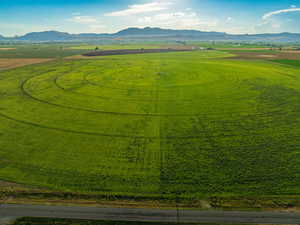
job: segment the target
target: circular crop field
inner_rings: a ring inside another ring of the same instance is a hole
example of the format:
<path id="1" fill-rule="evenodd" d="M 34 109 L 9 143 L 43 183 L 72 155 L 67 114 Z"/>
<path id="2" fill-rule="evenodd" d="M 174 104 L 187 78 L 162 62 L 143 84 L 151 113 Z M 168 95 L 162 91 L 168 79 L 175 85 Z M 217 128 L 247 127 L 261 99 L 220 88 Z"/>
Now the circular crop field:
<path id="1" fill-rule="evenodd" d="M 206 196 L 296 195 L 300 193 L 300 70 L 296 67 L 264 61 L 249 61 L 220 59 L 227 54 L 212 51 L 141 55 L 119 56 L 87 60 L 64 60 L 0 72 L 0 179 L 19 183 L 44 187 L 55 190 L 85 193 L 102 193 L 110 195 L 168 197 L 175 193 L 185 198 L 196 198 Z"/>

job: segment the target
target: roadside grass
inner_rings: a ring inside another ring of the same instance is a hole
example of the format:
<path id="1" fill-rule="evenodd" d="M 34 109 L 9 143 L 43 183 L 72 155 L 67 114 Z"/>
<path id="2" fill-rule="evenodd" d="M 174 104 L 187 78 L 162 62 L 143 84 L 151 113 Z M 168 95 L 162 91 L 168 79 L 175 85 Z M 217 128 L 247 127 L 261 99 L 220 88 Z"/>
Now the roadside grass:
<path id="1" fill-rule="evenodd" d="M 40 218 L 35 218 L 28 217 L 24 218 L 21 218 L 16 221 L 11 225 L 175 225 L 179 223 L 158 222 L 138 222 L 118 221 L 103 221 L 85 220 L 65 219 L 60 219 Z M 204 223 L 198 224 L 200 223 L 181 223 L 179 224 L 188 225 L 222 225 L 220 224 L 214 224 L 210 223 L 208 224 Z M 239 225 L 237 224 L 226 224 L 229 225 Z"/>
<path id="2" fill-rule="evenodd" d="M 231 55 L 224 52 L 208 51 L 190 52 L 158 54 L 117 56 L 86 60 L 62 60 L 5 71 L 0 73 L 0 179 L 37 187 L 46 188 L 54 192 L 101 196 L 114 199 L 161 199 L 184 202 L 199 202 L 203 199 L 208 199 L 210 207 L 231 205 L 227 202 L 238 205 L 245 199 L 245 205 L 256 202 L 257 207 L 267 206 L 258 200 L 264 198 L 270 207 L 276 205 L 283 207 L 299 206 L 300 186 L 299 178 L 300 170 L 299 108 L 300 92 L 299 68 L 259 61 L 241 61 L 227 59 L 217 60 Z"/>

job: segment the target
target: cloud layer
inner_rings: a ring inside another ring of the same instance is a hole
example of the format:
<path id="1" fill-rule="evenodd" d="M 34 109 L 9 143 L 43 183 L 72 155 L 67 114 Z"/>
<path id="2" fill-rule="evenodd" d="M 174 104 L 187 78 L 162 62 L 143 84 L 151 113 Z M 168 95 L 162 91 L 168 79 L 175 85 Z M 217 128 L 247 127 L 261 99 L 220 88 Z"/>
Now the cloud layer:
<path id="1" fill-rule="evenodd" d="M 263 16 L 263 20 L 266 20 L 272 17 L 272 16 L 284 13 L 297 12 L 299 12 L 300 10 L 300 8 L 296 8 L 292 7 L 294 8 L 284 9 L 280 10 L 271 12 L 268 13 Z"/>
<path id="2" fill-rule="evenodd" d="M 167 7 L 173 3 L 171 2 L 150 2 L 152 3 L 140 4 L 132 5 L 128 6 L 128 9 L 113 12 L 105 14 L 105 16 L 124 16 L 135 15 L 144 13 L 155 12 L 165 10 L 169 8 Z"/>
<path id="3" fill-rule="evenodd" d="M 172 13 L 169 12 L 157 14 L 155 15 L 142 17 L 138 19 L 138 22 L 140 26 L 157 26 L 166 28 L 187 29 L 207 29 L 215 27 L 217 25 L 217 21 L 215 20 L 206 21 L 199 18 L 199 17 L 196 13 L 188 11 L 180 11 Z"/>

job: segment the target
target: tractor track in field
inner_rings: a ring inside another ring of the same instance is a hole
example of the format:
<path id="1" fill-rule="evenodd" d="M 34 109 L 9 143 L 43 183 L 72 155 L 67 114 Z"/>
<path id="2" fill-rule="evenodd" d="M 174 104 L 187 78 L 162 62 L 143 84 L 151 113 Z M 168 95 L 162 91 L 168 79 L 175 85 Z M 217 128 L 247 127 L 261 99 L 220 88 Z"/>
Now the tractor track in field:
<path id="1" fill-rule="evenodd" d="M 45 129 L 54 130 L 71 133 L 78 134 L 87 135 L 108 137 L 117 138 L 125 138 L 148 139 L 194 139 L 203 138 L 203 132 L 198 132 L 198 135 L 184 136 L 171 136 L 161 137 L 153 136 L 129 135 L 125 135 L 111 134 L 89 131 L 78 131 L 70 129 L 53 127 L 32 122 L 20 119 L 17 119 L 3 113 L 0 113 L 1 117 L 20 123 Z M 36 97 L 31 94 L 26 90 L 25 86 L 27 82 L 36 77 L 44 74 L 44 72 L 36 76 L 33 76 L 22 81 L 20 87 L 20 89 L 23 95 L 35 101 L 42 102 L 40 103 L 51 105 L 56 107 L 88 112 L 112 115 L 125 116 L 131 116 L 154 117 L 193 117 L 204 117 L 209 115 L 207 114 L 148 114 L 132 113 L 112 112 L 93 110 L 85 109 L 77 107 L 67 106 L 62 105 L 50 102 Z M 279 109 L 272 112 L 258 113 L 251 115 L 247 115 L 241 116 L 249 119 L 253 118 L 254 119 L 258 117 L 277 115 L 284 115 L 287 113 Z M 226 134 L 221 134 L 212 136 L 215 137 L 226 137 L 237 136 L 234 134 Z M 57 84 L 57 80 L 60 76 L 56 76 L 53 82 Z M 244 136 L 257 136 L 260 134 L 249 134 Z M 238 114 L 236 113 L 228 113 L 228 115 L 234 116 Z M 217 114 L 211 114 L 210 117 L 219 115 Z M 289 103 L 283 103 L 280 106 L 284 105 Z M 156 97 L 156 102 L 160 99 Z M 55 71 L 53 70 L 49 70 L 48 72 Z M 241 114 L 244 112 L 237 112 Z M 223 115 L 227 113 L 222 113 Z M 292 111 L 289 112 L 292 113 Z M 230 131 L 225 132 L 231 132 Z"/>
<path id="2" fill-rule="evenodd" d="M 113 138 L 126 138 L 147 139 L 153 139 L 157 140 L 157 139 L 161 140 L 182 139 L 195 139 L 204 138 L 204 136 L 202 135 L 188 136 L 173 136 L 159 137 L 155 136 L 151 137 L 144 136 L 126 135 L 109 134 L 94 132 L 82 131 L 78 131 L 69 129 L 53 127 L 48 126 L 32 122 L 14 118 L 0 112 L 0 117 L 23 124 L 39 128 L 57 131 L 76 134 L 82 135 L 95 136 L 99 136 Z M 211 138 L 226 137 L 232 137 L 239 136 L 241 135 L 231 134 L 220 134 L 222 135 L 217 135 L 211 136 Z M 243 137 L 250 136 L 248 137 L 260 136 L 259 132 L 258 134 L 251 134 L 243 135 Z M 295 136 L 296 139 L 300 136 Z M 204 132 L 200 133 L 204 134 Z"/>
<path id="3" fill-rule="evenodd" d="M 125 135 L 109 134 L 96 132 L 80 131 L 62 128 L 52 127 L 32 122 L 14 118 L 3 113 L 0 113 L 0 116 L 10 120 L 28 125 L 45 129 L 54 130 L 70 133 L 86 135 L 95 136 L 99 136 L 115 138 L 127 138 L 148 139 L 196 139 L 203 138 L 203 136 L 201 135 L 186 136 L 182 137 L 178 136 L 167 136 L 163 138 L 154 136 L 150 137 L 145 136 L 133 135 Z M 234 134 L 220 134 L 222 135 L 217 135 L 213 136 L 214 138 L 219 137 L 225 137 L 238 136 Z M 45 103 L 56 106 L 61 107 L 60 105 L 37 99 L 42 102 Z M 24 91 L 24 95 L 36 100 L 36 98 L 30 95 L 29 96 L 25 90 Z M 259 134 L 247 134 L 249 135 L 244 135 L 247 136 L 259 136 Z M 21 86 L 24 90 L 24 85 L 27 81 L 24 81 Z M 72 107 L 66 107 L 68 106 L 62 108 L 68 108 L 75 109 Z M 266 114 L 262 115 L 266 117 Z M 253 115 L 253 116 L 257 117 L 257 115 Z M 108 114 L 112 114 L 110 113 L 106 112 Z M 121 114 L 117 113 L 115 113 L 119 115 Z M 199 115 L 195 115 L 198 116 L 199 118 Z"/>
<path id="4" fill-rule="evenodd" d="M 97 95 L 93 95 L 76 92 L 70 90 L 60 85 L 58 81 L 62 76 L 58 76 L 54 78 L 54 83 L 56 87 L 66 92 L 81 96 L 92 97 L 101 99 L 106 100 L 112 100 L 118 102 L 148 102 L 155 103 L 156 101 L 157 100 L 145 99 L 135 99 L 127 98 L 129 99 L 123 98 L 114 98 L 101 96 Z M 171 103 L 178 102 L 178 100 L 161 100 L 158 102 L 166 102 Z M 109 89 L 117 89 L 115 88 L 104 86 L 94 85 L 94 86 L 103 87 Z M 194 101 L 190 100 L 183 100 L 181 101 L 193 103 L 192 102 Z M 121 90 L 128 91 L 135 90 L 133 89 L 123 89 Z M 85 81 L 81 83 L 83 83 L 87 82 L 88 84 L 92 84 L 88 81 Z M 150 94 L 153 91 L 149 91 Z"/>
<path id="5" fill-rule="evenodd" d="M 106 114 L 110 115 L 127 116 L 131 116 L 152 117 L 192 117 L 207 116 L 211 117 L 215 116 L 222 115 L 236 116 L 237 114 L 248 113 L 248 111 L 230 112 L 228 113 L 224 112 L 217 114 L 218 113 L 210 114 L 164 114 L 142 113 L 134 113 L 116 112 L 104 111 L 98 110 L 86 109 L 78 107 L 61 105 L 62 104 L 58 104 L 41 99 L 38 98 L 29 93 L 26 89 L 25 86 L 27 82 L 36 77 L 37 76 L 34 76 L 22 81 L 20 87 L 22 93 L 33 100 L 60 108 L 64 108 L 74 110 L 83 111 L 93 113 Z M 259 116 L 265 116 L 283 113 L 287 113 L 280 110 L 274 110 L 274 111 L 258 113 L 252 114 L 256 117 Z M 288 105 L 289 103 L 290 102 L 285 102 L 280 104 L 276 107 L 281 106 Z M 251 117 L 252 115 L 250 114 L 251 115 L 246 115 Z"/>
<path id="6" fill-rule="evenodd" d="M 116 112 L 102 111 L 98 110 L 84 109 L 79 107 L 67 106 L 54 103 L 41 99 L 38 98 L 29 93 L 26 89 L 25 86 L 27 82 L 34 78 L 35 77 L 31 77 L 31 78 L 25 80 L 21 82 L 20 88 L 23 94 L 31 99 L 42 103 L 45 104 L 51 105 L 56 107 L 70 109 L 79 111 L 83 111 L 87 112 L 103 114 L 127 116 L 133 116 L 152 117 L 179 117 L 194 116 L 194 114 L 157 114 L 147 113 L 149 114 L 143 113 L 130 113 Z"/>

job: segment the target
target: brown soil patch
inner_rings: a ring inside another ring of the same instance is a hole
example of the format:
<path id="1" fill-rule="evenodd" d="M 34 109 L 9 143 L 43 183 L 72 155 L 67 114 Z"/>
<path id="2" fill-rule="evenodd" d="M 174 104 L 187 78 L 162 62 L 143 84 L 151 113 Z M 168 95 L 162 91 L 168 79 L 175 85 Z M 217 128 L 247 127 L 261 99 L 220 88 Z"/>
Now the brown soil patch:
<path id="1" fill-rule="evenodd" d="M 285 52 L 283 53 L 294 54 L 300 54 L 300 50 L 287 50 L 282 52 Z"/>
<path id="2" fill-rule="evenodd" d="M 0 48 L 0 51 L 15 50 L 17 48 Z"/>
<path id="3" fill-rule="evenodd" d="M 80 55 L 72 55 L 74 56 L 70 56 L 63 58 L 66 59 L 71 59 L 69 60 L 78 59 L 89 59 L 98 58 L 96 57 L 91 57 Z"/>
<path id="4" fill-rule="evenodd" d="M 13 59 L 0 58 L 0 70 L 16 68 L 17 67 L 22 67 L 22 66 L 34 64 L 46 62 L 54 59 L 50 59 L 32 58 L 11 58 Z"/>
<path id="5" fill-rule="evenodd" d="M 257 51 L 259 52 L 252 51 L 254 52 L 242 52 L 244 51 L 238 52 L 232 51 L 231 53 L 229 50 L 229 53 L 236 55 L 228 59 L 285 59 L 296 60 L 300 60 L 300 51 L 291 51 L 273 52 L 269 52 L 271 53 L 265 52 L 264 53 Z"/>
<path id="6" fill-rule="evenodd" d="M 1 188 L 6 187 L 22 187 L 23 185 L 18 184 L 10 182 L 2 181 L 0 179 L 0 188 L 3 187 Z"/>
<path id="7" fill-rule="evenodd" d="M 257 57 L 264 58 L 275 58 L 278 56 L 274 55 L 260 55 Z"/>

